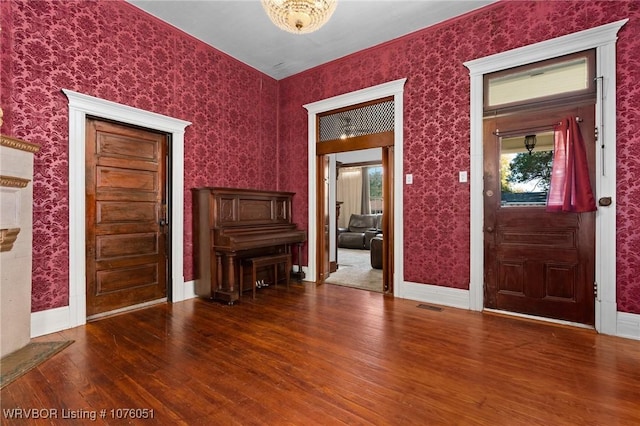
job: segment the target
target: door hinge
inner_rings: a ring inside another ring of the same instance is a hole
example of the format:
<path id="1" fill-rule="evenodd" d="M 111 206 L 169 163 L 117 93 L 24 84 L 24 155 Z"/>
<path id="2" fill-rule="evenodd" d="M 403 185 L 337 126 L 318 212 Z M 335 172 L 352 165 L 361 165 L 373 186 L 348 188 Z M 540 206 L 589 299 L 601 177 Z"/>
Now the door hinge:
<path id="1" fill-rule="evenodd" d="M 596 127 L 595 126 L 594 131 L 595 142 L 598 142 L 599 133 L 599 129 L 600 128 Z"/>
<path id="2" fill-rule="evenodd" d="M 598 284 L 595 280 L 594 283 L 594 295 L 596 299 L 598 296 Z"/>

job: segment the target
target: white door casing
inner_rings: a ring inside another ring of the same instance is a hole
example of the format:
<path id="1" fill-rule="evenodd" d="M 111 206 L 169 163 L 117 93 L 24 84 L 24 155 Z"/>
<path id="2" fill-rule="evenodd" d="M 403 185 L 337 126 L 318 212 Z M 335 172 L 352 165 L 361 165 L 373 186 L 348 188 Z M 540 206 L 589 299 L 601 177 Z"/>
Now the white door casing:
<path id="1" fill-rule="evenodd" d="M 404 274 L 403 253 L 403 183 L 403 95 L 406 78 L 404 78 L 308 104 L 304 105 L 308 112 L 308 221 L 309 225 L 308 234 L 308 265 L 306 273 L 308 280 L 313 281 L 317 280 L 317 265 L 315 265 L 317 240 L 318 236 L 316 231 L 315 222 L 317 203 L 316 130 L 316 118 L 318 114 L 328 111 L 390 96 L 394 96 L 394 175 L 393 190 L 395 195 L 394 214 L 394 272 L 393 283 L 394 295 L 401 294 Z"/>
<path id="2" fill-rule="evenodd" d="M 615 46 L 618 31 L 629 19 L 625 19 L 590 29 L 463 63 L 470 70 L 471 88 L 471 117 L 470 132 L 471 167 L 470 184 L 471 197 L 470 232 L 470 267 L 469 306 L 471 310 L 482 311 L 484 306 L 483 193 L 483 75 L 490 73 L 591 49 L 596 49 L 596 77 L 599 81 L 596 108 L 596 124 L 599 134 L 598 146 L 605 147 L 596 156 L 596 197 L 612 197 L 613 203 L 608 207 L 599 207 L 596 217 L 596 281 L 598 288 L 595 306 L 595 327 L 600 333 L 616 335 L 617 329 L 616 279 L 616 58 Z"/>
<path id="3" fill-rule="evenodd" d="M 85 237 L 86 233 L 85 214 L 85 129 L 87 115 L 137 126 L 170 134 L 171 138 L 171 186 L 169 190 L 171 194 L 171 284 L 170 293 L 172 302 L 185 300 L 185 288 L 183 270 L 184 247 L 183 243 L 184 219 L 184 131 L 190 122 L 139 109 L 68 90 L 62 89 L 69 101 L 69 296 L 68 323 L 64 329 L 86 324 L 86 288 Z"/>

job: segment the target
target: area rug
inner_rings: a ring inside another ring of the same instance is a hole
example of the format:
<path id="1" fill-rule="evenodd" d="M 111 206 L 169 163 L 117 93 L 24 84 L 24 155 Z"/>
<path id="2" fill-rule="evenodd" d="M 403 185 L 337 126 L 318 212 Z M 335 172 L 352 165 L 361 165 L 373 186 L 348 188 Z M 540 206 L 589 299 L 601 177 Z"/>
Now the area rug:
<path id="1" fill-rule="evenodd" d="M 0 362 L 0 390 L 4 387 L 32 369 L 44 362 L 71 344 L 73 340 L 68 341 L 44 342 L 31 342 L 24 347 L 2 358 Z"/>
<path id="2" fill-rule="evenodd" d="M 342 248 L 338 250 L 338 270 L 331 273 L 329 277 L 325 280 L 325 283 L 363 289 L 369 291 L 382 292 L 382 270 L 371 267 L 369 250 L 345 249 Z"/>

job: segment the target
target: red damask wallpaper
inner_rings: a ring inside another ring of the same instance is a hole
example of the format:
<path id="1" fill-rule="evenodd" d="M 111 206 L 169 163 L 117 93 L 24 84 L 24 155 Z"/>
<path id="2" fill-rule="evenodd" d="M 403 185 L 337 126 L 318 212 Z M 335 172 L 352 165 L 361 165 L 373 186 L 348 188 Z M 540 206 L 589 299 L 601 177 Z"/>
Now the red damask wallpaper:
<path id="1" fill-rule="evenodd" d="M 7 1 L 0 2 L 1 43 L 0 104 L 6 112 L 2 132 L 43 145 L 36 159 L 34 186 L 34 272 L 33 311 L 68 305 L 68 131 L 67 100 L 59 89 L 66 88 L 193 122 L 185 136 L 185 280 L 194 279 L 190 188 L 205 185 L 236 186 L 296 191 L 294 219 L 303 228 L 307 228 L 307 116 L 302 105 L 344 93 L 405 77 L 405 172 L 414 174 L 414 184 L 405 188 L 405 280 L 468 289 L 469 275 L 469 186 L 455 182 L 459 170 L 469 170 L 469 79 L 465 61 L 630 17 L 618 36 L 618 144 L 618 310 L 640 314 L 640 183 L 640 160 L 633 149 L 640 144 L 640 65 L 635 56 L 640 50 L 640 3 L 636 1 L 506 1 L 277 82 L 272 79 L 211 48 L 123 2 L 59 1 Z"/>
<path id="2" fill-rule="evenodd" d="M 68 155 L 68 100 L 60 90 L 64 88 L 192 122 L 185 133 L 185 280 L 193 280 L 192 213 L 190 188 L 201 186 L 232 186 L 272 189 L 276 186 L 278 171 L 277 134 L 277 81 L 169 26 L 126 3 L 118 1 L 0 1 L 2 21 L 2 91 L 0 101 L 6 114 L 3 132 L 41 145 L 42 149 L 35 158 L 34 199 L 33 312 L 68 305 L 69 294 Z"/>
<path id="3" fill-rule="evenodd" d="M 406 77 L 404 113 L 404 172 L 413 174 L 415 183 L 404 187 L 404 258 L 405 280 L 464 289 L 469 288 L 469 185 L 457 183 L 457 172 L 470 168 L 469 121 L 469 76 L 463 62 L 626 18 L 631 19 L 619 33 L 618 48 L 618 236 L 618 310 L 640 313 L 640 199 L 640 158 L 634 154 L 634 147 L 640 144 L 640 62 L 636 59 L 640 48 L 640 1 L 508 1 L 492 5 L 476 12 L 385 44 L 318 67 L 280 81 L 280 117 L 281 187 L 299 193 L 299 201 L 307 198 L 306 177 L 308 170 L 300 159 L 306 159 L 306 112 L 301 105 L 390 81 Z M 306 206 L 298 203 L 295 214 L 300 218 L 306 217 Z"/>

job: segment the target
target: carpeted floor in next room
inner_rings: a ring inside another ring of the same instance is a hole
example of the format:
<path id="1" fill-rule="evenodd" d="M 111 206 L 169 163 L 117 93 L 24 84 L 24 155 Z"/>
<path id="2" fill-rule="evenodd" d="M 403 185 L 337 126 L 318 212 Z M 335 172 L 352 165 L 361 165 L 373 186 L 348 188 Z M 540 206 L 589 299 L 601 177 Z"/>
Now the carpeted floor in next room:
<path id="1" fill-rule="evenodd" d="M 382 292 L 382 269 L 375 269 L 371 267 L 369 250 L 363 250 L 338 248 L 338 270 L 330 274 L 325 283 L 357 288 L 370 291 Z"/>

